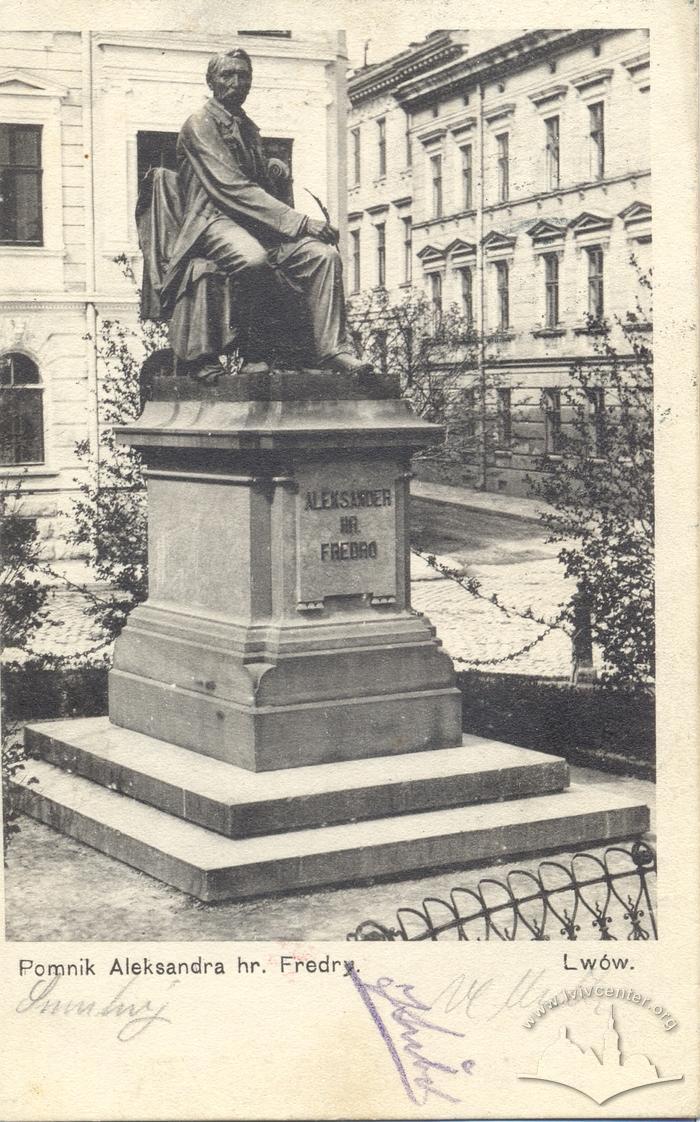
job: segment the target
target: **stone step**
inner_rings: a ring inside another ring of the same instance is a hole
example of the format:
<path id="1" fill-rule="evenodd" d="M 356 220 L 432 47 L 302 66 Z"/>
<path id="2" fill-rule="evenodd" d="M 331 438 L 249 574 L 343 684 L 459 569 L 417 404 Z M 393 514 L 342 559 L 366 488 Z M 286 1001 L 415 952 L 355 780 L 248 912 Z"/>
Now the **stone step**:
<path id="1" fill-rule="evenodd" d="M 102 717 L 39 723 L 25 728 L 27 750 L 51 763 L 166 812 L 229 837 L 245 837 L 366 819 L 535 795 L 561 790 L 568 785 L 568 765 L 560 758 L 474 736 L 465 736 L 460 747 L 254 773 L 115 725 Z"/>
<path id="2" fill-rule="evenodd" d="M 643 834 L 650 824 L 647 807 L 592 786 L 570 788 L 564 793 L 379 819 L 260 837 L 229 839 L 41 761 L 34 761 L 16 785 L 24 811 L 54 828 L 204 901 L 231 900 L 393 875 L 425 874 L 448 866 L 473 864 L 548 850 L 575 848 Z M 39 781 L 27 786 L 28 777 Z"/>

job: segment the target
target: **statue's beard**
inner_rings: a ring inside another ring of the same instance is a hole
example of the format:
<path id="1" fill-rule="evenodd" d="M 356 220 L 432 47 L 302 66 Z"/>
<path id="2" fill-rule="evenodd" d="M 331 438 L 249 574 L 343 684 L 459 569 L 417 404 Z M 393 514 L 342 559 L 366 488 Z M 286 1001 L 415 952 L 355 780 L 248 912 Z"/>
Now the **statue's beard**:
<path id="1" fill-rule="evenodd" d="M 228 111 L 236 111 L 241 109 L 249 91 L 233 93 L 226 88 L 219 87 L 215 91 L 215 96 L 224 106 Z"/>

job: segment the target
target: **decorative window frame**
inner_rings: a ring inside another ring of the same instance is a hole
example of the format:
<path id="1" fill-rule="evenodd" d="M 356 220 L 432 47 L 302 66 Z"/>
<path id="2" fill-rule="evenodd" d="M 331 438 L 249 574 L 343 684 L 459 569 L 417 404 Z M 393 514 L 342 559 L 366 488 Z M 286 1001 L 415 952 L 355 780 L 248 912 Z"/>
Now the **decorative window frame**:
<path id="1" fill-rule="evenodd" d="M 484 251 L 484 258 L 487 263 L 493 263 L 497 261 L 505 260 L 510 263 L 514 256 L 515 244 L 518 237 L 505 235 L 493 230 L 482 238 L 482 247 Z"/>
<path id="2" fill-rule="evenodd" d="M 569 87 L 564 84 L 556 84 L 558 85 L 549 86 L 529 94 L 528 96 L 533 105 L 534 109 L 543 116 L 547 116 L 555 114 L 561 107 Z"/>
<path id="3" fill-rule="evenodd" d="M 385 221 L 390 207 L 390 203 L 379 203 L 366 208 L 366 212 L 369 216 L 372 224 L 375 227 Z"/>
<path id="4" fill-rule="evenodd" d="M 576 218 L 570 221 L 568 228 L 572 231 L 577 253 L 588 247 L 598 245 L 605 249 L 609 246 L 613 221 L 612 217 L 584 211 Z"/>
<path id="5" fill-rule="evenodd" d="M 647 92 L 650 88 L 651 82 L 650 53 L 648 50 L 644 52 L 638 53 L 621 60 L 621 64 L 627 71 L 631 79 L 637 86 L 640 92 Z"/>
<path id="6" fill-rule="evenodd" d="M 553 253 L 563 254 L 568 230 L 566 222 L 557 222 L 546 219 L 539 219 L 526 231 L 532 240 L 533 253 L 538 256 Z"/>
<path id="7" fill-rule="evenodd" d="M 431 155 L 442 149 L 444 145 L 444 141 L 447 134 L 447 127 L 443 124 L 438 125 L 432 124 L 428 127 L 424 127 L 418 130 L 414 134 L 423 146 Z"/>
<path id="8" fill-rule="evenodd" d="M 576 77 L 571 78 L 570 82 L 584 102 L 604 100 L 609 92 L 609 88 L 614 72 L 612 68 L 604 68 Z"/>
<path id="9" fill-rule="evenodd" d="M 40 126 L 42 130 L 41 145 L 43 245 L 0 245 L 0 257 L 35 257 L 40 258 L 63 257 L 65 251 L 63 225 L 62 191 L 61 100 L 68 96 L 67 88 L 18 68 L 0 70 L 0 119 L 3 123 Z"/>
<path id="10" fill-rule="evenodd" d="M 445 257 L 450 259 L 451 268 L 457 269 L 466 266 L 474 266 L 476 261 L 476 244 L 467 242 L 460 238 L 456 238 L 446 246 L 444 251 Z"/>
<path id="11" fill-rule="evenodd" d="M 516 107 L 516 102 L 510 102 L 487 108 L 483 110 L 483 119 L 486 126 L 493 132 L 501 132 L 508 129 L 511 123 Z"/>
<path id="12" fill-rule="evenodd" d="M 448 122 L 448 129 L 452 138 L 461 146 L 464 142 L 468 142 L 472 134 L 475 133 L 477 124 L 477 117 L 472 114 L 461 115 L 458 119 Z"/>
<path id="13" fill-rule="evenodd" d="M 425 245 L 415 256 L 421 263 L 425 275 L 428 276 L 432 273 L 439 272 L 445 273 L 446 265 L 446 254 L 444 250 L 432 245 Z"/>
<path id="14" fill-rule="evenodd" d="M 623 222 L 628 242 L 645 242 L 651 239 L 652 227 L 652 209 L 650 204 L 640 201 L 635 201 L 623 209 L 618 216 Z"/>
<path id="15" fill-rule="evenodd" d="M 38 368 L 42 397 L 44 459 L 42 463 L 27 465 L 0 465 L 0 479 L 10 479 L 20 476 L 28 478 L 58 476 L 54 443 L 54 418 L 53 379 L 51 375 L 51 367 L 54 357 L 49 346 L 50 335 L 37 333 L 35 324 L 28 314 L 21 312 L 15 316 L 15 308 L 6 308 L 7 314 L 0 319 L 0 354 L 21 353 L 31 360 Z"/>

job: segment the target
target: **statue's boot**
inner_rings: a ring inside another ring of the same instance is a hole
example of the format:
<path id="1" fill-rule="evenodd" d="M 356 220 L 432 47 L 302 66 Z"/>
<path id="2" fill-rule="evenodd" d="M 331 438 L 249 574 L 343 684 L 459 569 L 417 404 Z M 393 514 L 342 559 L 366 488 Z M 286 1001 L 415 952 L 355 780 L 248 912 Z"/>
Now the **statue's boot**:
<path id="1" fill-rule="evenodd" d="M 215 384 L 226 371 L 216 356 L 206 355 L 201 358 L 187 364 L 188 373 L 192 379 L 200 383 L 211 384 Z"/>
<path id="2" fill-rule="evenodd" d="M 240 375 L 251 376 L 260 376 L 269 374 L 271 369 L 269 363 L 262 359 L 257 359 L 252 358 L 244 360 L 240 370 Z"/>

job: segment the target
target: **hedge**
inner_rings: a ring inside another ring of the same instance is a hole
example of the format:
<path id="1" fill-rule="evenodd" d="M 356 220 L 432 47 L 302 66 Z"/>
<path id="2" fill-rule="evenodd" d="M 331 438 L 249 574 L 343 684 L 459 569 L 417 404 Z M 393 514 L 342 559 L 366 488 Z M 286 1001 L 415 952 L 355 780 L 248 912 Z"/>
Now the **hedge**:
<path id="1" fill-rule="evenodd" d="M 463 731 L 562 756 L 571 762 L 600 767 L 609 771 L 646 777 L 654 776 L 654 698 L 646 694 L 606 690 L 601 687 L 581 688 L 529 676 L 465 671 L 457 675 L 463 698 Z M 42 670 L 33 669 L 5 669 L 2 681 L 6 717 L 21 721 L 107 714 L 107 669 Z"/>

